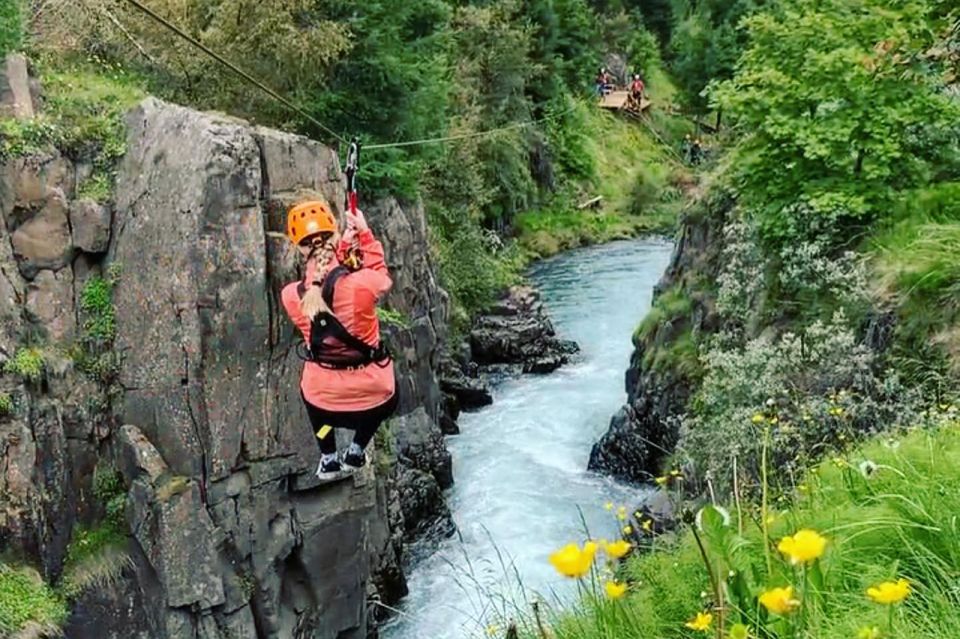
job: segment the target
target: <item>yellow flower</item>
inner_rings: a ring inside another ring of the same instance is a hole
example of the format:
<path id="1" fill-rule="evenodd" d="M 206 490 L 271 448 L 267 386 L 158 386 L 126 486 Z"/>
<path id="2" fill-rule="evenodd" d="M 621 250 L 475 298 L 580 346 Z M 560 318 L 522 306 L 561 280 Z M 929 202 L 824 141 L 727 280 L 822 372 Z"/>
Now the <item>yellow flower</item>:
<path id="1" fill-rule="evenodd" d="M 875 626 L 865 626 L 860 628 L 857 634 L 857 639 L 880 639 L 882 634 L 879 628 Z"/>
<path id="2" fill-rule="evenodd" d="M 695 618 L 685 623 L 685 626 L 690 629 L 700 631 L 709 632 L 712 623 L 713 615 L 710 613 L 698 612 Z"/>
<path id="3" fill-rule="evenodd" d="M 627 525 L 622 530 L 623 534 L 627 535 L 631 535 L 633 532 L 633 530 L 631 526 Z"/>
<path id="4" fill-rule="evenodd" d="M 653 522 L 651 519 L 644 519 L 641 524 L 641 526 L 644 531 L 649 532 L 652 530 L 652 526 Z"/>
<path id="5" fill-rule="evenodd" d="M 801 603 L 793 597 L 793 586 L 786 586 L 788 587 L 774 588 L 761 594 L 758 601 L 770 612 L 780 615 L 785 615 L 793 611 Z"/>
<path id="6" fill-rule="evenodd" d="M 676 470 L 671 470 L 669 474 L 674 477 L 679 477 L 682 475 L 681 471 L 674 469 Z"/>
<path id="7" fill-rule="evenodd" d="M 869 598 L 878 603 L 883 604 L 894 604 L 902 602 L 911 592 L 910 583 L 906 580 L 901 578 L 896 582 L 884 582 L 868 589 L 867 594 Z"/>
<path id="8" fill-rule="evenodd" d="M 741 623 L 738 623 L 731 626 L 729 633 L 729 639 L 749 639 L 749 630 L 747 626 Z"/>
<path id="9" fill-rule="evenodd" d="M 752 416 L 751 420 L 753 424 L 759 424 L 763 422 L 764 418 L 763 414 L 759 413 L 757 413 Z"/>
<path id="10" fill-rule="evenodd" d="M 792 564 L 796 564 L 810 562 L 822 556 L 827 540 L 815 531 L 808 529 L 799 530 L 794 536 L 783 537 L 778 546 L 778 550 L 789 557 Z"/>
<path id="11" fill-rule="evenodd" d="M 606 554 L 613 558 L 618 559 L 622 558 L 630 550 L 631 544 L 623 539 L 612 543 L 604 543 L 604 549 Z"/>
<path id="12" fill-rule="evenodd" d="M 626 510 L 625 506 L 619 506 L 616 513 L 625 515 L 626 514 Z"/>
<path id="13" fill-rule="evenodd" d="M 560 574 L 572 578 L 580 578 L 588 573 L 593 562 L 597 547 L 596 542 L 586 542 L 582 550 L 577 544 L 569 544 L 549 556 L 549 561 Z"/>
<path id="14" fill-rule="evenodd" d="M 663 476 L 655 478 L 655 483 L 660 486 L 666 485 L 668 481 L 668 477 L 666 476 Z"/>
<path id="15" fill-rule="evenodd" d="M 774 416 L 768 420 L 771 425 L 774 425 L 778 423 L 778 417 Z"/>
<path id="16" fill-rule="evenodd" d="M 491 624 L 486 627 L 486 632 L 488 636 L 492 636 L 496 635 L 499 631 L 499 627 L 495 624 Z"/>
<path id="17" fill-rule="evenodd" d="M 624 596 L 627 589 L 627 584 L 623 583 L 608 581 L 604 583 L 604 589 L 607 597 L 614 600 L 619 599 Z"/>
<path id="18" fill-rule="evenodd" d="M 606 502 L 604 505 L 604 509 L 608 511 L 611 511 L 613 508 L 613 503 L 611 502 Z"/>

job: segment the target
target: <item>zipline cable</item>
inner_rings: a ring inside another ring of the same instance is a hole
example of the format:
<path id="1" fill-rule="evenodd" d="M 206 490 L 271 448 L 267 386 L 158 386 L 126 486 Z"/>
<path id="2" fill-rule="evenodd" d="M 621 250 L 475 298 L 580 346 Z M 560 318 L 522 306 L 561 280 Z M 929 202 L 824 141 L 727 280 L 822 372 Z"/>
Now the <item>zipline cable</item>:
<path id="1" fill-rule="evenodd" d="M 342 143 L 347 145 L 351 144 L 346 138 L 338 134 L 301 108 L 191 36 L 174 24 L 137 0 L 126 0 L 132 5 L 169 30 L 202 51 L 245 80 L 263 91 L 288 108 L 299 114 Z M 571 107 L 559 113 L 551 114 L 538 119 L 517 123 L 483 131 L 407 141 L 365 145 L 366 150 L 406 147 L 481 137 L 505 131 L 535 125 L 565 115 L 577 107 L 574 103 Z"/>
<path id="2" fill-rule="evenodd" d="M 304 110 L 212 50 L 154 11 L 137 0 L 126 0 L 132 5 L 166 28 L 201 50 L 238 75 L 263 91 L 287 107 L 296 112 L 342 143 L 348 144 L 347 140 L 323 124 Z"/>

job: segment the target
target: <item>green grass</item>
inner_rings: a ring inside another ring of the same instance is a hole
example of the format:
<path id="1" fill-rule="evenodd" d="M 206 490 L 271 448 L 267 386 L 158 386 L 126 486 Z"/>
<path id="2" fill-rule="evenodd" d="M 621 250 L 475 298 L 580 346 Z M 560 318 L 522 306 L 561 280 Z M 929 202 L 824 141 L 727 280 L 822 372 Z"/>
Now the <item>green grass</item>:
<path id="1" fill-rule="evenodd" d="M 35 570 L 25 567 L 17 567 L 0 562 L 0 636 L 9 637 L 29 626 L 53 634 L 67 617 L 68 611 L 65 603 L 42 579 Z M 41 632 L 30 636 L 42 636 Z"/>
<path id="2" fill-rule="evenodd" d="M 0 392 L 0 417 L 4 417 L 11 414 L 14 409 L 14 404 L 12 399 L 9 394 L 4 392 Z"/>
<path id="3" fill-rule="evenodd" d="M 102 201 L 109 199 L 112 189 L 115 165 L 125 152 L 126 136 L 123 115 L 145 95 L 138 87 L 138 79 L 109 64 L 91 58 L 85 62 L 44 61 L 40 63 L 40 79 L 44 88 L 44 103 L 42 112 L 31 121 L 19 122 L 10 120 L 0 123 L 0 159 L 40 152 L 54 146 L 70 158 L 92 162 L 94 174 L 79 186 L 79 195 Z"/>
<path id="4" fill-rule="evenodd" d="M 895 349 L 902 368 L 916 382 L 927 384 L 930 379 L 936 385 L 942 385 L 944 376 L 960 371 L 960 287 L 960 181 L 937 185 L 909 194 L 891 216 L 892 221 L 879 229 L 866 244 L 875 276 L 875 296 L 889 301 L 899 310 Z"/>
<path id="5" fill-rule="evenodd" d="M 577 152 L 587 159 L 582 172 L 591 174 L 590 178 L 569 183 L 540 208 L 519 214 L 516 219 L 517 236 L 521 246 L 530 257 L 545 257 L 570 248 L 636 236 L 646 233 L 670 233 L 673 229 L 684 201 L 684 188 L 693 180 L 689 173 L 650 131 L 645 124 L 601 110 L 591 100 L 579 103 L 575 119 L 582 124 Z M 664 105 L 673 91 L 669 82 L 664 77 L 658 82 L 668 96 L 657 95 L 655 104 Z M 580 210 L 577 206 L 598 196 L 603 199 L 597 209 Z M 676 119 L 661 112 L 656 118 L 666 121 Z"/>
<path id="6" fill-rule="evenodd" d="M 634 340 L 645 340 L 652 336 L 656 329 L 665 323 L 684 318 L 692 312 L 692 302 L 685 290 L 679 286 L 675 286 L 663 292 L 656 298 L 650 310 L 636 330 Z"/>
<path id="7" fill-rule="evenodd" d="M 4 372 L 18 376 L 25 381 L 36 383 L 42 379 L 45 369 L 45 357 L 42 349 L 38 347 L 22 347 L 15 352 L 15 355 L 4 364 Z"/>
<path id="8" fill-rule="evenodd" d="M 392 309 L 377 307 L 376 312 L 379 320 L 384 323 L 395 326 L 402 329 L 407 329 L 411 327 L 411 321 L 406 315 L 399 311 Z"/>
<path id="9" fill-rule="evenodd" d="M 21 0 L 3 0 L 0 4 L 0 59 L 4 58 L 9 52 L 19 49 L 23 41 L 23 8 Z"/>
<path id="10" fill-rule="evenodd" d="M 843 456 L 825 460 L 796 481 L 792 504 L 772 513 L 769 520 L 770 568 L 768 573 L 759 508 L 746 503 L 739 515 L 735 504 L 729 504 L 730 522 L 711 521 L 706 513 L 699 534 L 712 569 L 724 586 L 726 624 L 743 623 L 750 627 L 750 636 L 771 639 L 854 639 L 862 627 L 876 627 L 888 639 L 954 639 L 960 627 L 960 524 L 955 514 L 960 511 L 960 425 L 951 409 L 937 411 L 936 424 L 901 433 L 888 433 Z M 585 579 L 582 599 L 575 608 L 554 609 L 549 619 L 555 639 L 625 639 L 717 637 L 717 607 L 705 564 L 691 527 L 653 539 L 653 552 L 635 555 L 617 568 L 617 577 L 630 585 L 626 598 L 613 602 L 603 596 L 598 586 Z M 790 564 L 775 548 L 780 539 L 808 527 L 828 539 L 825 554 L 803 570 Z M 802 606 L 784 619 L 769 614 L 757 603 L 757 596 L 770 588 L 792 585 Z M 892 608 L 870 601 L 865 592 L 878 582 L 907 578 L 913 590 L 905 602 Z M 690 630 L 683 625 L 700 611 L 714 610 L 713 629 L 707 633 Z"/>

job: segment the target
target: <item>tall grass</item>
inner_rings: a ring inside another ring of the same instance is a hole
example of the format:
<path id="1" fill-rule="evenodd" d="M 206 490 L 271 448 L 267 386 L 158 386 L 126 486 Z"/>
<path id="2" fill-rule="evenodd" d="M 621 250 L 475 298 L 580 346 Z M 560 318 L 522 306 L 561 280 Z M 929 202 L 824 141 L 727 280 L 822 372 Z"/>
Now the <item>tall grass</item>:
<path id="1" fill-rule="evenodd" d="M 615 568 L 616 578 L 630 584 L 626 596 L 616 601 L 598 594 L 587 585 L 576 607 L 550 609 L 545 631 L 533 630 L 520 635 L 538 639 L 662 639 L 704 637 L 724 639 L 746 630 L 750 637 L 769 639 L 835 639 L 863 637 L 890 639 L 955 639 L 960 633 L 960 464 L 960 411 L 949 404 L 932 410 L 926 427 L 885 435 L 844 456 L 824 460 L 798 482 L 792 500 L 775 504 L 768 520 L 769 537 L 765 538 L 757 506 L 730 507 L 731 516 L 725 523 L 711 506 L 701 512 L 699 523 L 683 525 L 679 532 L 647 537 L 653 552 L 637 553 Z M 779 541 L 801 529 L 812 529 L 827 540 L 825 552 L 809 563 L 794 565 L 777 548 Z M 901 604 L 885 605 L 871 601 L 866 592 L 873 585 L 902 578 L 911 584 L 911 592 Z M 758 602 L 759 595 L 772 588 L 792 586 L 799 606 L 785 615 L 775 615 Z M 708 629 L 695 631 L 686 625 L 699 613 L 712 614 Z M 765 547 L 774 555 L 768 570 Z"/>

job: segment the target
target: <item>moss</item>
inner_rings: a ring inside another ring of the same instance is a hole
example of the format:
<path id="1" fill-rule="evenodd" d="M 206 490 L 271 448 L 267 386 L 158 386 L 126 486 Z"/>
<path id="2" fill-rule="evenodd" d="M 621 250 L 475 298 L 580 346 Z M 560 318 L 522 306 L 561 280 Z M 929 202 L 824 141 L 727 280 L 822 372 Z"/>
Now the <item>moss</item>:
<path id="1" fill-rule="evenodd" d="M 42 378 L 45 371 L 45 360 L 43 350 L 37 347 L 22 347 L 4 364 L 4 372 L 18 376 L 24 380 L 31 383 L 38 383 Z"/>
<path id="2" fill-rule="evenodd" d="M 4 393 L 0 392 L 0 417 L 4 417 L 9 415 L 13 412 L 14 408 L 14 404 L 12 398 L 8 393 Z"/>
<path id="3" fill-rule="evenodd" d="M 685 290 L 678 285 L 665 291 L 656 298 L 650 310 L 636 330 L 635 335 L 635 341 L 643 341 L 651 337 L 657 329 L 665 323 L 686 317 L 692 310 L 692 301 Z"/>
<path id="4" fill-rule="evenodd" d="M 644 358 L 644 364 L 650 369 L 659 373 L 672 373 L 677 374 L 689 380 L 697 380 L 701 377 L 703 372 L 699 357 L 699 343 L 692 331 L 688 329 L 665 345 L 659 345 L 646 351 Z"/>
<path id="5" fill-rule="evenodd" d="M 61 598 L 45 583 L 36 571 L 27 567 L 18 567 L 0 563 L 0 636 L 11 636 L 31 624 L 53 631 L 59 628 L 68 615 L 67 607 Z"/>
<path id="6" fill-rule="evenodd" d="M 380 307 L 377 307 L 376 311 L 378 317 L 381 322 L 403 329 L 407 329 L 411 327 L 411 321 L 406 315 L 399 311 Z"/>
<path id="7" fill-rule="evenodd" d="M 80 298 L 80 309 L 83 317 L 82 330 L 79 343 L 70 353 L 80 371 L 107 387 L 113 384 L 119 375 L 122 359 L 120 354 L 111 347 L 116 334 L 116 317 L 113 302 L 113 289 L 119 277 L 120 266 L 115 264 L 109 268 L 105 277 L 97 276 L 91 278 L 85 285 Z"/>
<path id="8" fill-rule="evenodd" d="M 169 476 L 164 479 L 156 489 L 156 496 L 159 502 L 167 502 L 175 496 L 182 494 L 190 489 L 191 481 L 189 477 L 181 476 Z"/>
<path id="9" fill-rule="evenodd" d="M 89 199 L 100 202 L 110 199 L 112 192 L 112 176 L 101 168 L 97 170 L 77 187 L 77 197 L 81 199 Z"/>

